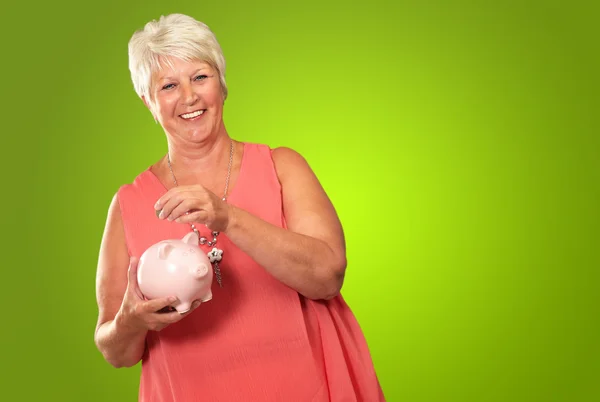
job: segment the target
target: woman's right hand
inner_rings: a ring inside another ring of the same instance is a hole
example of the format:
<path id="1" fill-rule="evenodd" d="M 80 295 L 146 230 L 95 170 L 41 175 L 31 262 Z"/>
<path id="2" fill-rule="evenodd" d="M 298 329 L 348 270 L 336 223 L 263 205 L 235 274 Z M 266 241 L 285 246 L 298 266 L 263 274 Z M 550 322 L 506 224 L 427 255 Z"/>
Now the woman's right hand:
<path id="1" fill-rule="evenodd" d="M 151 300 L 146 300 L 138 286 L 137 277 L 137 271 L 139 260 L 133 256 L 130 260 L 128 272 L 128 282 L 121 306 L 117 315 L 118 322 L 130 329 L 159 331 L 172 324 L 179 321 L 184 318 L 200 305 L 200 300 L 194 301 L 190 310 L 182 314 L 175 310 L 170 311 L 169 307 L 178 299 L 174 296 L 164 297 Z"/>

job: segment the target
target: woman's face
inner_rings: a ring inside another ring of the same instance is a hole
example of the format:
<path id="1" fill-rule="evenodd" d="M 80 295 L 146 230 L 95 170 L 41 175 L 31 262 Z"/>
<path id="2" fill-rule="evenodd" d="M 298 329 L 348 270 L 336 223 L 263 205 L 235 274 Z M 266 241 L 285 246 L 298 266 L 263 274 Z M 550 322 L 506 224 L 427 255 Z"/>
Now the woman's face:
<path id="1" fill-rule="evenodd" d="M 152 92 L 155 116 L 168 134 L 175 138 L 185 141 L 201 141 L 218 133 L 222 125 L 223 96 L 218 73 L 207 63 L 200 61 L 187 62 L 176 58 L 171 58 L 171 66 L 166 66 L 153 77 Z"/>

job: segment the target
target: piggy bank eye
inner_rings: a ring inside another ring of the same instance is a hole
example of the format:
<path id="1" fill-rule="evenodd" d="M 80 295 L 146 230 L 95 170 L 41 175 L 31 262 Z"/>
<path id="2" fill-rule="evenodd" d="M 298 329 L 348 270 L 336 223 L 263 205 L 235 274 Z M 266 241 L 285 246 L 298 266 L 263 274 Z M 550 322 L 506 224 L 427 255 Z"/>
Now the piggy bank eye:
<path id="1" fill-rule="evenodd" d="M 187 251 L 189 251 L 189 253 L 194 254 L 194 250 L 191 248 Z"/>

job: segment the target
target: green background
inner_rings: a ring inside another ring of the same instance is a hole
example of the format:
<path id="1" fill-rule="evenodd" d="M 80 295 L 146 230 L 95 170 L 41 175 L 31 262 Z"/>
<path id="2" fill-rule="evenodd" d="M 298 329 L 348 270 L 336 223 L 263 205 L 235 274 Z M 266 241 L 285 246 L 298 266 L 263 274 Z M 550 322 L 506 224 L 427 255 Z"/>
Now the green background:
<path id="1" fill-rule="evenodd" d="M 227 57 L 229 94 L 224 117 L 230 134 L 237 140 L 289 146 L 301 152 L 313 167 L 336 206 L 347 235 L 349 267 L 343 294 L 363 326 L 388 401 L 557 401 L 600 401 L 599 255 L 598 216 L 600 181 L 598 8 L 591 2 L 518 1 L 506 2 L 385 1 L 357 2 L 314 0 L 293 3 L 250 1 L 134 1 L 11 3 L 2 6 L 2 153 L 4 232 L 2 355 L 1 399 L 9 401 L 136 401 L 139 367 L 116 370 L 104 361 L 92 342 L 97 315 L 94 281 L 98 251 L 110 199 L 121 184 L 128 182 L 166 152 L 164 135 L 133 91 L 127 67 L 127 41 L 147 21 L 172 12 L 187 13 L 207 23 L 215 32 Z"/>

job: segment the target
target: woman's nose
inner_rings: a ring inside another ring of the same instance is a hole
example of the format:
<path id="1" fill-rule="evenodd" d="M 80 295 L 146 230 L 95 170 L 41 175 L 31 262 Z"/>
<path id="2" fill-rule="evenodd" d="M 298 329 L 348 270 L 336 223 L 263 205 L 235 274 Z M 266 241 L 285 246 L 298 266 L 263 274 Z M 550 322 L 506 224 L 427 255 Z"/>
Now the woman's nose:
<path id="1" fill-rule="evenodd" d="M 183 100 L 185 104 L 192 105 L 198 100 L 198 96 L 191 85 L 188 85 L 184 84 L 183 86 L 182 84 L 183 96 Z"/>

